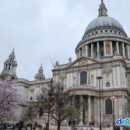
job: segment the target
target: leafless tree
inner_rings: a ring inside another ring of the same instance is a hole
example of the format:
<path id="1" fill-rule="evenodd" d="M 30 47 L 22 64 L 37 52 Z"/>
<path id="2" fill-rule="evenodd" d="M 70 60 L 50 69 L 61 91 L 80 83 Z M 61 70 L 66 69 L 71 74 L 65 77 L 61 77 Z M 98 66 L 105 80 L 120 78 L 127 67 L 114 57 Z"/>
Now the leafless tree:
<path id="1" fill-rule="evenodd" d="M 55 120 L 57 123 L 57 130 L 60 130 L 61 124 L 64 120 L 79 120 L 79 111 L 71 105 L 70 105 L 68 96 L 67 92 L 64 91 L 64 87 L 62 83 L 58 82 L 59 83 L 53 83 L 53 81 L 50 87 L 47 92 L 43 92 L 40 96 L 39 94 L 38 100 L 40 101 L 37 101 L 41 104 L 41 108 L 43 108 L 43 111 L 41 112 L 44 112 L 48 113 L 48 119 L 47 126 L 48 130 L 49 130 L 49 118 L 50 116 L 55 119 Z"/>

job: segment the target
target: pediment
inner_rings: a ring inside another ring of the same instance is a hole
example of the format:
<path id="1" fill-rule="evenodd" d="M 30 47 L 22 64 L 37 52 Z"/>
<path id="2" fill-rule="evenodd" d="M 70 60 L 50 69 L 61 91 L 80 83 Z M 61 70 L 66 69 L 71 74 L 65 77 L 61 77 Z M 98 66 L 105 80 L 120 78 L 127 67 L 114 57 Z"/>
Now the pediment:
<path id="1" fill-rule="evenodd" d="M 97 61 L 87 57 L 82 57 L 78 59 L 73 62 L 69 67 L 78 66 L 86 65 L 94 63 L 97 63 Z"/>

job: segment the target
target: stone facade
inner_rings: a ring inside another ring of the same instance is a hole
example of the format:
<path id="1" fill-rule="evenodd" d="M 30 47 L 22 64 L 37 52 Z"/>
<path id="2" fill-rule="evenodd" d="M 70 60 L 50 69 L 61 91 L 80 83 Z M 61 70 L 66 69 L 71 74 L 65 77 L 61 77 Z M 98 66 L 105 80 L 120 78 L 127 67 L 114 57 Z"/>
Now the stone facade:
<path id="1" fill-rule="evenodd" d="M 94 19 L 88 26 L 82 39 L 78 44 L 75 51 L 77 57 L 73 62 L 71 58 L 69 58 L 69 63 L 61 65 L 57 62 L 53 69 L 53 78 L 55 81 L 60 80 L 64 85 L 64 90 L 68 92 L 70 97 L 70 102 L 78 108 L 80 112 L 80 117 L 81 119 L 77 127 L 84 130 L 90 126 L 90 122 L 92 122 L 95 129 L 98 129 L 101 122 L 101 127 L 107 129 L 113 125 L 114 120 L 120 117 L 128 117 L 130 114 L 129 106 L 130 104 L 130 46 L 130 40 L 119 22 L 113 18 L 109 17 L 107 14 L 107 8 L 102 0 L 99 9 L 99 14 L 98 18 Z M 45 90 L 50 85 L 51 79 L 46 79 L 44 75 L 42 65 L 35 77 L 35 81 L 29 81 L 25 79 L 21 79 L 17 77 L 15 72 L 17 64 L 13 65 L 11 60 L 9 64 L 14 67 L 7 71 L 8 67 L 8 61 L 4 63 L 4 68 L 1 74 L 1 79 L 9 79 L 9 75 L 11 80 L 13 79 L 15 84 L 19 90 L 23 92 L 25 96 L 27 101 L 36 100 L 36 97 L 40 92 Z M 13 56 L 13 61 L 15 61 L 15 56 Z M 67 127 L 65 128 L 69 130 L 71 128 Z M 14 55 L 14 51 L 10 54 Z M 81 104 L 78 107 L 77 104 Z"/>

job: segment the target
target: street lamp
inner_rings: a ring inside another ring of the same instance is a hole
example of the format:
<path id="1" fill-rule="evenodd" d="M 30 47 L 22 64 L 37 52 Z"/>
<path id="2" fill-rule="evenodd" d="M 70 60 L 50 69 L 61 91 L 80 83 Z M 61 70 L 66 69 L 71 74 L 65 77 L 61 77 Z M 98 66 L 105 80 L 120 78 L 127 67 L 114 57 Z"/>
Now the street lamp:
<path id="1" fill-rule="evenodd" d="M 100 86 L 100 82 L 103 78 L 100 76 L 97 77 L 97 78 L 99 81 L 99 110 L 100 108 L 99 115 L 100 115 L 99 122 L 99 130 L 101 130 L 102 126 L 101 125 L 101 94 L 100 90 L 101 90 Z"/>
<path id="2" fill-rule="evenodd" d="M 115 115 L 114 111 L 115 113 L 114 108 L 115 104 L 114 99 L 115 101 L 115 96 L 113 96 L 111 97 L 112 101 L 112 112 L 113 116 L 112 114 L 113 120 L 113 124 L 112 122 L 113 126 L 113 130 L 114 130 L 115 126 Z"/>

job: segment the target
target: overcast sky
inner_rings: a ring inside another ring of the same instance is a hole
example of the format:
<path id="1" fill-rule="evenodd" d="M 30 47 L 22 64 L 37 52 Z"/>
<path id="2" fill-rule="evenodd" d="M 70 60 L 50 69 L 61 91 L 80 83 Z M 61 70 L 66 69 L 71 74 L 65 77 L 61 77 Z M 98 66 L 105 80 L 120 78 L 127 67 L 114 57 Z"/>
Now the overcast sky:
<path id="1" fill-rule="evenodd" d="M 97 17 L 100 0 L 0 0 L 0 71 L 2 71 L 4 62 L 8 57 L 13 48 L 15 48 L 16 57 L 18 65 L 17 70 L 17 76 L 20 78 L 25 78 L 32 81 L 39 68 L 41 63 L 43 64 L 44 72 L 47 78 L 51 76 L 51 72 L 53 64 L 58 60 L 60 63 L 64 63 L 68 62 L 68 58 L 71 56 L 74 61 L 75 57 L 75 50 L 76 46 L 81 39 L 88 24 L 92 20 Z M 121 23 L 129 37 L 130 35 L 130 0 L 104 0 L 108 10 L 108 15 L 117 19 Z"/>

